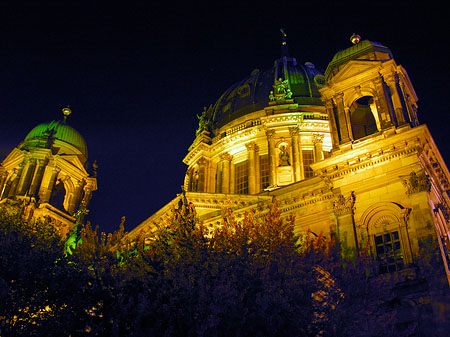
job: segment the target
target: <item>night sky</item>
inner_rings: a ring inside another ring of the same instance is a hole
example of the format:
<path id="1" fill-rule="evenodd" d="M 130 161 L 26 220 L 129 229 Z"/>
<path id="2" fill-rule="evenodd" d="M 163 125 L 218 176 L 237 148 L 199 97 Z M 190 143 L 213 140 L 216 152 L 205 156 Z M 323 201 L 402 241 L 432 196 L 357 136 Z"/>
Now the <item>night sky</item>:
<path id="1" fill-rule="evenodd" d="M 267 70 L 280 55 L 281 27 L 285 27 L 290 54 L 300 62 L 311 62 L 324 71 L 335 52 L 350 46 L 349 37 L 354 32 L 369 40 L 379 42 L 390 48 L 396 61 L 406 68 L 419 98 L 419 121 L 428 125 L 444 158 L 450 164 L 449 123 L 449 60 L 448 11 L 428 1 L 419 4 L 373 2 L 369 5 L 339 1 L 282 1 L 270 4 L 239 2 L 186 2 L 183 6 L 174 1 L 156 6 L 147 1 L 104 5 L 95 0 L 88 5 L 80 3 L 23 1 L 14 5 L 0 4 L 0 159 L 22 140 L 33 127 L 40 123 L 62 118 L 61 109 L 69 104 L 73 112 L 68 121 L 86 140 L 89 151 L 89 162 L 98 161 L 98 189 L 93 195 L 88 220 L 108 232 L 117 229 L 122 215 L 127 216 L 126 229 L 130 230 L 176 196 L 183 182 L 186 166 L 181 162 L 194 138 L 198 122 L 196 114 L 201 114 L 203 107 L 214 103 L 228 87 L 250 74 L 253 69 Z"/>

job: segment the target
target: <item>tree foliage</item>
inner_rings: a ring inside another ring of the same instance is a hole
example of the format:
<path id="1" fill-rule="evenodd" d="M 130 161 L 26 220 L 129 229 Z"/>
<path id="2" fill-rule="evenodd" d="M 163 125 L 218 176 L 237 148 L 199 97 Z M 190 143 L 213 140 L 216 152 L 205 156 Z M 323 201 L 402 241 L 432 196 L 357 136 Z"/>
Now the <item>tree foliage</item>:
<path id="1" fill-rule="evenodd" d="M 151 235 L 143 235 L 129 243 L 123 229 L 124 217 L 118 231 L 109 235 L 99 232 L 88 224 L 80 230 L 81 239 L 71 255 L 64 256 L 64 244 L 49 222 L 28 221 L 19 213 L 0 211 L 0 336 L 104 336 L 356 336 L 355 331 L 369 331 L 368 335 L 402 335 L 395 331 L 395 310 L 385 310 L 386 301 L 392 300 L 392 279 L 373 277 L 374 264 L 370 256 L 364 249 L 358 259 L 344 260 L 338 243 L 310 233 L 294 236 L 294 217 L 283 219 L 276 203 L 266 214 L 250 211 L 238 219 L 229 207 L 224 209 L 221 223 L 210 230 L 198 222 L 193 206 L 183 202 L 174 210 L 169 220 L 159 225 Z"/>

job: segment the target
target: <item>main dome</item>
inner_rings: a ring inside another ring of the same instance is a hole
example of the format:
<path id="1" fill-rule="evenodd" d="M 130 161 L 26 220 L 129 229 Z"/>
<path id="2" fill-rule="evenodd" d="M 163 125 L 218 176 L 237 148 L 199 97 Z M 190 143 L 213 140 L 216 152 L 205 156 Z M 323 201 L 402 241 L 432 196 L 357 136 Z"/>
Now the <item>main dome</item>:
<path id="1" fill-rule="evenodd" d="M 34 147 L 41 147 L 43 143 L 47 141 L 51 137 L 58 140 L 65 142 L 73 146 L 81 152 L 87 160 L 88 154 L 87 145 L 83 138 L 75 129 L 61 121 L 52 121 L 49 123 L 44 123 L 40 124 L 32 129 L 25 138 L 22 146 L 27 148 Z"/>
<path id="2" fill-rule="evenodd" d="M 319 90 L 325 83 L 325 79 L 321 71 L 315 68 L 313 64 L 308 62 L 303 65 L 297 63 L 296 58 L 286 57 L 282 57 L 274 62 L 273 67 L 265 71 L 254 70 L 249 76 L 241 81 L 234 84 L 224 92 L 215 104 L 208 109 L 207 116 L 213 129 L 219 128 L 239 117 L 264 108 L 269 105 L 269 96 L 274 89 L 274 85 L 275 81 L 280 79 L 287 82 L 292 95 L 294 102 L 300 105 L 322 105 Z"/>

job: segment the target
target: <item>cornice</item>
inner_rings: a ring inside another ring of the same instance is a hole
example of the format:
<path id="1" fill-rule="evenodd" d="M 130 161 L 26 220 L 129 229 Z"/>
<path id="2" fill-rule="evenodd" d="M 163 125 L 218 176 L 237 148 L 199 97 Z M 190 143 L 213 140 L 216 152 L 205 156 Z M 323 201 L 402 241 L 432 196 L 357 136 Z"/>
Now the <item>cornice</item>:
<path id="1" fill-rule="evenodd" d="M 314 171 L 320 175 L 325 175 L 332 179 L 338 178 L 342 176 L 360 171 L 387 161 L 410 155 L 414 153 L 419 153 L 423 147 L 423 142 L 428 132 L 423 131 L 427 129 L 422 127 L 418 127 L 401 133 L 390 136 L 386 138 L 377 137 L 377 140 L 365 142 L 363 146 L 340 153 L 335 152 L 333 156 L 320 162 L 315 163 L 311 165 Z"/>

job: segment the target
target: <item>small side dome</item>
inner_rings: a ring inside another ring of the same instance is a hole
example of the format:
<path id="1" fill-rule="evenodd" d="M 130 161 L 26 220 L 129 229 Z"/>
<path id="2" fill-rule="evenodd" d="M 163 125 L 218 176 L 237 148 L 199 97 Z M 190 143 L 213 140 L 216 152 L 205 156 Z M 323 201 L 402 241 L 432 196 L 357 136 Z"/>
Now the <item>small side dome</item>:
<path id="1" fill-rule="evenodd" d="M 284 57 L 275 61 L 273 67 L 265 71 L 254 70 L 249 76 L 241 81 L 236 83 L 223 93 L 214 105 L 208 110 L 206 118 L 211 122 L 212 129 L 217 129 L 221 127 L 235 119 L 250 113 L 263 109 L 269 105 L 269 98 L 270 92 L 274 90 L 274 84 L 276 80 L 282 79 L 283 81 L 287 80 L 290 89 L 292 93 L 292 99 L 297 103 L 301 105 L 322 105 L 320 97 L 319 89 L 325 85 L 325 80 L 323 75 L 312 63 L 308 62 L 303 65 L 297 63 L 296 58 Z"/>
<path id="2" fill-rule="evenodd" d="M 83 154 L 86 159 L 88 158 L 88 152 L 86 143 L 82 136 L 73 128 L 61 121 L 52 121 L 49 123 L 44 123 L 37 126 L 31 130 L 25 138 L 22 144 L 22 148 L 45 147 L 49 140 L 51 138 L 65 142 L 73 146 L 77 149 Z"/>
<path id="3" fill-rule="evenodd" d="M 325 77 L 327 81 L 336 74 L 339 70 L 341 66 L 352 60 L 358 59 L 359 60 L 366 60 L 385 61 L 394 58 L 389 48 L 384 46 L 379 43 L 366 40 L 360 41 L 360 37 L 358 35 L 354 34 L 351 39 L 354 44 L 350 47 L 346 49 L 337 52 L 329 64 L 325 72 Z"/>

